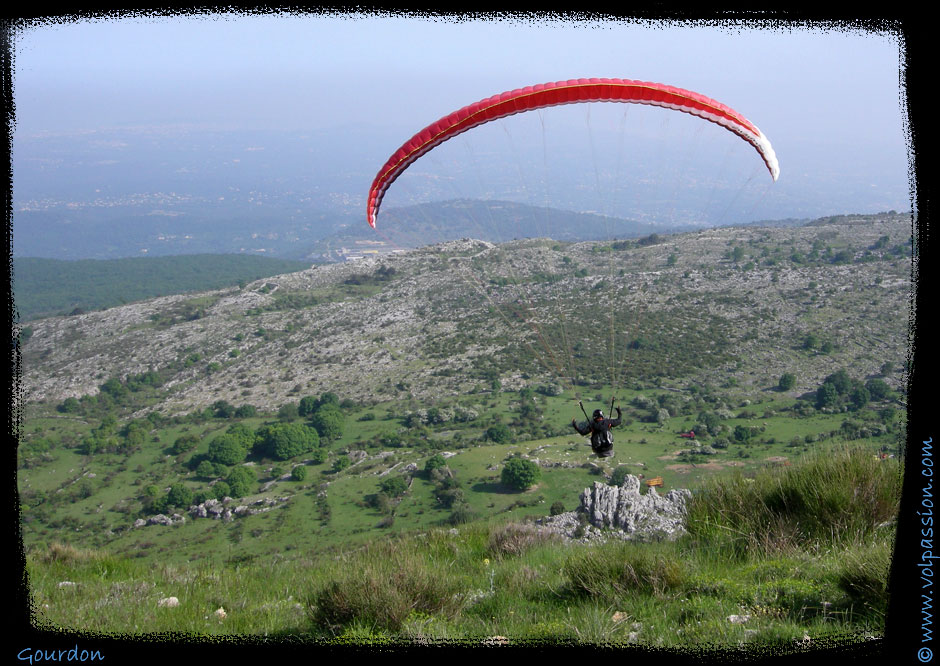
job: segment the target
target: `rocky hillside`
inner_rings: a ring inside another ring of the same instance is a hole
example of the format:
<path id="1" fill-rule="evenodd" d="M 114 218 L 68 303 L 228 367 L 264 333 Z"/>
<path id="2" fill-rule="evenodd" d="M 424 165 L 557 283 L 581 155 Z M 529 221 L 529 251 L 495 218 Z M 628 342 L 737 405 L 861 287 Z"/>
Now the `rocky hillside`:
<path id="1" fill-rule="evenodd" d="M 523 240 L 498 245 L 466 239 L 362 261 L 314 267 L 235 288 L 149 300 L 102 311 L 35 321 L 21 352 L 19 399 L 50 404 L 96 392 L 104 381 L 155 370 L 164 378 L 160 412 L 173 413 L 205 407 L 218 400 L 270 409 L 299 396 L 330 391 L 364 402 L 413 397 L 423 400 L 487 388 L 497 381 L 507 388 L 534 385 L 625 385 L 635 381 L 681 387 L 701 383 L 771 388 L 786 371 L 797 375 L 794 393 L 811 390 L 834 369 L 845 368 L 854 376 L 874 375 L 887 362 L 900 371 L 905 365 L 911 292 L 911 219 L 904 214 L 834 217 L 797 228 L 725 228 L 627 241 L 566 244 L 550 240 Z M 901 372 L 888 379 L 899 386 Z"/>

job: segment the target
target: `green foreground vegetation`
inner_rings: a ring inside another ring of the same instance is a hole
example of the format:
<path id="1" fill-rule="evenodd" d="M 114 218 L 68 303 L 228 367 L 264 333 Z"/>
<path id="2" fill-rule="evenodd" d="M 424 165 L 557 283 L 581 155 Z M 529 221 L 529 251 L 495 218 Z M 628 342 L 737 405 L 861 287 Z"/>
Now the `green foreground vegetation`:
<path id="1" fill-rule="evenodd" d="M 130 418 L 155 388 L 142 376 L 104 384 L 97 400 L 73 400 L 30 414 L 19 451 L 22 522 L 35 622 L 48 628 L 116 634 L 180 633 L 195 638 L 209 635 L 291 637 L 319 642 L 564 641 L 726 649 L 757 645 L 790 645 L 882 635 L 899 487 L 897 445 L 904 433 L 903 413 L 892 406 L 899 396 L 837 372 L 801 400 L 778 393 L 755 400 L 733 400 L 727 392 L 634 390 L 622 392 L 624 423 L 616 435 L 616 458 L 600 461 L 569 427 L 578 405 L 569 397 L 530 390 L 484 393 L 412 412 L 402 402 L 365 406 L 329 393 L 283 404 L 275 414 L 224 403 L 180 417 Z M 672 543 L 573 543 L 538 529 L 534 520 L 577 508 L 579 492 L 595 482 L 618 483 L 625 473 L 665 479 L 661 493 L 682 486 L 693 490 L 686 535 Z M 193 517 L 189 506 L 226 497 L 260 512 L 221 520 Z M 143 524 L 159 514 L 186 518 L 169 524 Z M 696 440 L 680 437 L 694 428 Z"/>
<path id="2" fill-rule="evenodd" d="M 170 631 L 192 636 L 249 635 L 303 639 L 330 644 L 458 641 L 616 643 L 678 648 L 735 648 L 745 645 L 798 646 L 881 635 L 887 603 L 886 584 L 894 533 L 899 478 L 896 460 L 876 457 L 865 447 L 839 447 L 824 455 L 812 455 L 791 467 L 767 469 L 752 476 L 738 473 L 705 482 L 690 508 L 689 534 L 674 542 L 589 545 L 565 543 L 524 521 L 481 521 L 454 529 L 438 528 L 375 539 L 359 547 L 321 553 L 291 553 L 219 566 L 208 561 L 174 562 L 140 560 L 54 542 L 29 549 L 28 570 L 36 620 L 42 626 L 93 632 L 139 634 Z"/>
<path id="3" fill-rule="evenodd" d="M 111 312 L 34 321 L 19 336 L 27 396 L 19 425 L 17 486 L 34 621 L 55 630 L 143 636 L 166 632 L 202 639 L 247 636 L 342 644 L 455 641 L 607 643 L 736 650 L 764 646 L 800 649 L 828 641 L 860 641 L 883 634 L 902 442 L 906 440 L 904 340 L 912 250 L 903 223 L 864 219 L 842 225 L 822 223 L 790 231 L 720 232 L 587 245 L 535 241 L 484 250 L 474 243 L 352 266 L 322 267 L 244 287 Z M 537 520 L 577 510 L 581 492 L 596 482 L 617 485 L 629 474 L 692 492 L 687 534 L 673 542 L 582 542 L 539 531 Z M 599 406 L 609 413 L 613 394 L 623 410 L 612 459 L 597 459 L 570 424 Z M 588 317 L 566 317 L 592 293 L 626 303 L 599 326 Z M 527 336 L 536 324 L 546 349 Z"/>

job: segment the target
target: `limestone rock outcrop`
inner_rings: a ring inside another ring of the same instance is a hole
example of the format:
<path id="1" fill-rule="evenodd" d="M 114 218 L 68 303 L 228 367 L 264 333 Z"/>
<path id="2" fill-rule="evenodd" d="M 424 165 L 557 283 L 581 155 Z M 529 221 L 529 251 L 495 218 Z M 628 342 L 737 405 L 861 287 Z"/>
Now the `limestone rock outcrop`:
<path id="1" fill-rule="evenodd" d="M 586 541 L 610 538 L 641 541 L 672 540 L 685 534 L 685 519 L 691 492 L 686 489 L 675 489 L 661 495 L 651 486 L 644 495 L 641 491 L 641 481 L 637 476 L 627 475 L 620 487 L 597 482 L 580 494 L 580 507 L 576 511 L 564 513 L 538 521 L 543 525 L 569 538 Z"/>

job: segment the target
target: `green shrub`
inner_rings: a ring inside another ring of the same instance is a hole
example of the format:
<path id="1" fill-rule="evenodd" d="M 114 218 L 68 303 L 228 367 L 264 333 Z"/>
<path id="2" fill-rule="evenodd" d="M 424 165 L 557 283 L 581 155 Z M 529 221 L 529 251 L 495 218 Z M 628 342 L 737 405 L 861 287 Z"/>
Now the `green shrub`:
<path id="1" fill-rule="evenodd" d="M 379 486 L 382 492 L 393 498 L 404 494 L 408 488 L 408 482 L 404 477 L 400 476 L 386 478 L 380 482 Z"/>
<path id="2" fill-rule="evenodd" d="M 174 507 L 185 508 L 189 507 L 192 503 L 193 499 L 193 491 L 180 483 L 176 483 L 171 486 L 167 495 L 167 504 Z"/>
<path id="3" fill-rule="evenodd" d="M 428 459 L 425 465 L 424 470 L 425 472 L 429 473 L 435 469 L 442 468 L 446 466 L 446 461 L 442 455 L 436 454 Z"/>
<path id="4" fill-rule="evenodd" d="M 247 455 L 248 451 L 243 445 L 239 438 L 229 433 L 224 433 L 216 437 L 210 442 L 208 452 L 208 459 L 213 462 L 225 465 L 235 465 L 244 461 Z"/>
<path id="5" fill-rule="evenodd" d="M 202 460 L 195 471 L 197 475 L 204 478 L 211 478 L 215 476 L 216 468 L 216 464 L 215 464 L 209 460 Z"/>
<path id="6" fill-rule="evenodd" d="M 609 481 L 609 485 L 619 487 L 625 482 L 626 476 L 630 474 L 630 469 L 626 466 L 617 466 L 612 473 Z"/>
<path id="7" fill-rule="evenodd" d="M 199 444 L 199 438 L 191 434 L 185 434 L 176 439 L 170 450 L 172 455 L 179 455 L 192 450 Z"/>
<path id="8" fill-rule="evenodd" d="M 613 602 L 625 594 L 639 593 L 661 595 L 682 585 L 686 575 L 682 562 L 674 551 L 658 548 L 651 544 L 631 544 L 627 543 L 595 548 L 578 554 L 568 559 L 563 567 L 568 592 L 575 596 L 585 596 Z"/>
<path id="9" fill-rule="evenodd" d="M 447 524 L 456 526 L 470 522 L 478 518 L 478 514 L 467 503 L 457 503 L 446 520 Z"/>
<path id="10" fill-rule="evenodd" d="M 256 446 L 259 453 L 264 456 L 276 460 L 286 460 L 314 450 L 320 443 L 319 436 L 316 430 L 303 424 L 295 423 L 281 423 L 261 428 L 258 433 L 259 439 Z"/>
<path id="11" fill-rule="evenodd" d="M 341 438 L 344 430 L 345 417 L 341 409 L 334 403 L 330 402 L 319 407 L 314 413 L 311 418 L 311 424 L 322 438 L 329 441 L 334 441 Z"/>
<path id="12" fill-rule="evenodd" d="M 541 478 L 541 471 L 537 464 L 530 460 L 525 460 L 521 458 L 511 458 L 504 466 L 501 473 L 501 479 L 502 483 L 517 490 L 524 491 L 536 483 Z"/>
<path id="13" fill-rule="evenodd" d="M 513 439 L 511 431 L 507 425 L 502 423 L 498 423 L 485 430 L 484 438 L 497 444 L 506 444 L 511 443 Z"/>
<path id="14" fill-rule="evenodd" d="M 427 561 L 423 554 L 403 543 L 381 543 L 370 545 L 344 562 L 332 580 L 313 592 L 309 601 L 312 622 L 322 628 L 343 627 L 358 623 L 389 631 L 399 631 L 407 618 L 415 611 L 432 615 L 454 616 L 461 606 L 463 587 L 446 573 L 446 569 Z"/>
<path id="15" fill-rule="evenodd" d="M 488 551 L 496 557 L 509 556 L 517 556 L 538 545 L 560 541 L 559 535 L 544 529 L 540 529 L 530 524 L 511 523 L 496 529 L 491 532 L 488 545 Z"/>
<path id="16" fill-rule="evenodd" d="M 239 498 L 247 495 L 251 493 L 257 480 L 257 478 L 253 470 L 247 467 L 239 466 L 232 470 L 225 481 L 229 486 L 231 490 L 230 495 L 235 498 Z"/>

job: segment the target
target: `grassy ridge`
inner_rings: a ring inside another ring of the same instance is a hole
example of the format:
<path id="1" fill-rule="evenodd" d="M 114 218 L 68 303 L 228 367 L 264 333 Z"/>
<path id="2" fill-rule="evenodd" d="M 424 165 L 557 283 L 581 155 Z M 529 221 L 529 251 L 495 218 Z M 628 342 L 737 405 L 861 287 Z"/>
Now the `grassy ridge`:
<path id="1" fill-rule="evenodd" d="M 270 276 L 309 268 L 309 262 L 284 260 L 258 256 L 201 254 L 158 257 L 146 257 L 104 260 L 81 260 L 71 261 L 26 257 L 13 259 L 13 286 L 17 307 L 22 321 L 49 315 L 66 313 L 75 309 L 90 310 L 105 308 L 164 295 L 221 288 Z"/>
<path id="2" fill-rule="evenodd" d="M 106 633 L 182 632 L 193 635 L 282 635 L 328 643 L 468 641 L 635 643 L 649 646 L 730 649 L 745 645 L 792 645 L 796 642 L 838 640 L 850 635 L 879 635 L 887 608 L 887 582 L 899 487 L 896 460 L 875 460 L 870 449 L 858 448 L 810 456 L 797 465 L 765 470 L 748 481 L 715 479 L 692 499 L 688 535 L 676 541 L 648 544 L 613 542 L 602 545 L 567 544 L 527 523 L 476 523 L 453 530 L 435 528 L 378 540 L 342 552 L 281 556 L 225 565 L 148 563 L 57 544 L 28 551 L 28 570 L 37 621 L 55 627 Z M 833 496 L 857 496 L 855 503 L 834 511 Z M 755 527 L 755 538 L 741 538 L 747 524 Z M 160 606 L 169 596 L 179 599 L 177 607 Z M 770 538 L 779 531 L 794 538 Z"/>

